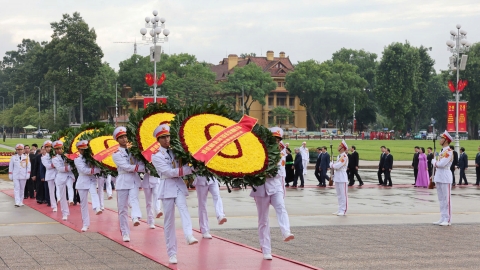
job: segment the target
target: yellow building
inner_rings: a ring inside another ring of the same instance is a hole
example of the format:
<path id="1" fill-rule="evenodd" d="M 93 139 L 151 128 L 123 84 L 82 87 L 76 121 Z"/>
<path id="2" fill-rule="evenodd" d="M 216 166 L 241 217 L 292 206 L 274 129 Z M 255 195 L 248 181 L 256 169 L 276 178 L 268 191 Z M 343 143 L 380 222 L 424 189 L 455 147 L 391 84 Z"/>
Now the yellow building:
<path id="1" fill-rule="evenodd" d="M 305 107 L 301 106 L 298 96 L 291 96 L 285 88 L 285 78 L 287 73 L 293 71 L 294 67 L 289 58 L 285 56 L 285 52 L 280 52 L 279 57 L 274 57 L 274 51 L 267 51 L 267 57 L 262 57 L 250 56 L 243 58 L 239 58 L 236 54 L 231 54 L 226 58 L 219 62 L 219 64 L 211 67 L 211 70 L 216 73 L 216 82 L 227 81 L 227 76 L 232 73 L 235 67 L 242 67 L 248 64 L 253 63 L 261 67 L 264 72 L 269 72 L 274 81 L 277 85 L 277 88 L 269 93 L 265 98 L 266 103 L 263 107 L 259 102 L 254 102 L 250 109 L 250 116 L 257 118 L 260 124 L 266 126 L 277 126 L 294 131 L 299 129 L 306 130 L 307 124 L 307 117 Z M 270 112 L 276 107 L 284 107 L 290 109 L 295 115 L 286 119 L 278 119 Z M 235 111 L 242 111 L 242 95 L 236 95 Z"/>

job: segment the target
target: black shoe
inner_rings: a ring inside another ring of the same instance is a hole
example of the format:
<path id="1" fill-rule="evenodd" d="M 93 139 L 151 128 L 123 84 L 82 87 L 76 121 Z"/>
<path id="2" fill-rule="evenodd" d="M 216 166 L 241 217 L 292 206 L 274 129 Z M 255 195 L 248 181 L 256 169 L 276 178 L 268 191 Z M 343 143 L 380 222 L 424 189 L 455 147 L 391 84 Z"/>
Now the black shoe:
<path id="1" fill-rule="evenodd" d="M 305 186 L 303 185 L 298 186 L 302 188 Z"/>
<path id="2" fill-rule="evenodd" d="M 294 188 L 298 187 L 295 185 L 290 186 L 293 188 Z"/>
<path id="3" fill-rule="evenodd" d="M 24 197 L 24 199 L 28 199 L 28 197 Z"/>
<path id="4" fill-rule="evenodd" d="M 359 186 L 363 186 L 365 184 L 363 182 L 359 184 Z"/>
<path id="5" fill-rule="evenodd" d="M 467 183 L 463 184 L 466 185 L 470 185 Z"/>
<path id="6" fill-rule="evenodd" d="M 392 185 L 392 183 L 389 183 L 391 184 L 387 185 L 391 187 Z"/>
<path id="7" fill-rule="evenodd" d="M 321 187 L 322 185 L 321 184 L 317 184 L 316 186 Z"/>
<path id="8" fill-rule="evenodd" d="M 49 203 L 46 204 L 48 205 L 46 206 L 51 207 L 51 204 Z"/>
<path id="9" fill-rule="evenodd" d="M 458 185 L 464 185 L 462 183 L 458 183 Z"/>
<path id="10" fill-rule="evenodd" d="M 453 183 L 452 186 L 455 186 L 457 184 Z"/>
<path id="11" fill-rule="evenodd" d="M 288 183 L 284 186 L 286 187 L 289 187 L 290 185 Z"/>
<path id="12" fill-rule="evenodd" d="M 382 186 L 388 186 L 386 184 L 382 184 Z"/>
<path id="13" fill-rule="evenodd" d="M 353 184 L 348 184 L 348 186 L 353 186 Z"/>
<path id="14" fill-rule="evenodd" d="M 43 202 L 41 201 L 37 201 L 37 204 L 43 204 Z"/>

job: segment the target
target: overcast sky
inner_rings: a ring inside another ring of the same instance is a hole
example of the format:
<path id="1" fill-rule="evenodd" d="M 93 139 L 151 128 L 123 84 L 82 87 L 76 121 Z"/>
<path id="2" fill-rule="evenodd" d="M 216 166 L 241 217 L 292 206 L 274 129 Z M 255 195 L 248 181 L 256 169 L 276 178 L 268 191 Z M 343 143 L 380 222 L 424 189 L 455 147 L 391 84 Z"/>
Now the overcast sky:
<path id="1" fill-rule="evenodd" d="M 119 62 L 132 56 L 134 39 L 141 43 L 140 28 L 144 27 L 144 18 L 151 15 L 152 10 L 158 10 L 160 16 L 166 18 L 166 26 L 170 31 L 169 42 L 163 46 L 166 53 L 187 53 L 195 55 L 199 61 L 217 63 L 228 54 L 254 53 L 265 56 L 267 50 L 273 50 L 276 57 L 281 50 L 295 63 L 311 59 L 323 61 L 331 58 L 332 53 L 342 48 L 364 49 L 381 55 L 385 45 L 407 40 L 414 46 L 432 47 L 431 56 L 436 61 L 435 69 L 446 69 L 449 55 L 445 43 L 450 37 L 449 32 L 459 23 L 468 33 L 468 39 L 472 42 L 479 41 L 480 7 L 478 0 L 422 0 L 410 1 L 388 0 L 338 0 L 332 1 L 310 0 L 297 0 L 293 1 L 275 0 L 252 1 L 248 0 L 166 0 L 162 1 L 104 0 L 26 0 L 22 1 L 0 0 L 0 58 L 4 56 L 5 51 L 16 50 L 16 46 L 24 37 L 40 41 L 49 41 L 52 33 L 50 22 L 61 20 L 62 14 L 78 11 L 90 27 L 96 28 L 97 40 L 104 53 L 104 60 L 117 70 Z M 148 46 L 138 45 L 138 54 L 149 55 Z M 113 42 L 133 42 L 131 44 Z"/>

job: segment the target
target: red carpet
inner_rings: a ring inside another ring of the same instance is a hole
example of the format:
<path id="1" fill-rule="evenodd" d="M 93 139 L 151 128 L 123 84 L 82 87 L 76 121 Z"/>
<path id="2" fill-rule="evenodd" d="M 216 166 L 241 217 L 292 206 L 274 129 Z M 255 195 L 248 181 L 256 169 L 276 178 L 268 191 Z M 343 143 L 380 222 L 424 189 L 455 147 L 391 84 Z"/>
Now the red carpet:
<path id="1" fill-rule="evenodd" d="M 199 240 L 199 244 L 188 246 L 184 238 L 183 231 L 177 229 L 178 261 L 178 265 L 172 265 L 168 263 L 168 257 L 166 253 L 166 246 L 162 227 L 157 226 L 157 229 L 149 229 L 146 223 L 142 223 L 139 227 L 135 227 L 130 223 L 131 235 L 130 233 L 131 242 L 127 243 L 123 242 L 120 232 L 117 212 L 112 210 L 106 209 L 103 214 L 96 216 L 89 206 L 91 223 L 88 232 L 97 232 L 112 240 L 133 250 L 155 261 L 172 269 L 204 270 L 209 269 L 259 269 L 272 270 L 276 269 L 280 270 L 307 269 L 320 269 L 300 262 L 274 255 L 274 259 L 270 261 L 263 260 L 262 254 L 260 250 L 226 239 L 213 235 L 214 239 L 202 240 L 201 235 L 198 231 L 194 231 L 194 236 Z M 62 215 L 60 209 L 54 213 L 51 208 L 43 204 L 37 204 L 35 199 L 25 199 L 24 204 L 69 227 L 79 232 L 82 227 L 82 223 L 80 209 L 79 205 L 70 207 L 70 215 L 67 221 L 62 221 Z M 4 193 L 13 197 L 13 190 L 3 190 Z"/>

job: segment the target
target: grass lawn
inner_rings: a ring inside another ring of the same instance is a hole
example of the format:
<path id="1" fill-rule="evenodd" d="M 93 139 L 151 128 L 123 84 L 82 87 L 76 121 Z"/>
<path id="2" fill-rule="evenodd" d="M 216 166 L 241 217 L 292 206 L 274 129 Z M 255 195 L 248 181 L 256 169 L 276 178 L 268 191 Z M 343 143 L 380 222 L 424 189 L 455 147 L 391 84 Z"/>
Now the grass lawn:
<path id="1" fill-rule="evenodd" d="M 13 139 L 7 138 L 4 143 L 2 138 L 2 140 L 0 140 L 0 144 L 12 147 L 14 148 L 16 145 L 17 144 L 21 143 L 22 144 L 31 145 L 34 143 L 35 143 L 40 147 L 46 139 L 33 139 L 15 138 L 11 138 Z M 7 149 L 1 148 L 0 150 L 3 151 L 4 151 Z"/>
<path id="2" fill-rule="evenodd" d="M 433 140 L 346 140 L 348 147 L 355 145 L 361 160 L 378 160 L 380 155 L 380 147 L 383 145 L 390 149 L 395 160 L 412 160 L 415 146 L 425 147 L 423 148 L 432 147 L 433 149 Z M 460 146 L 465 148 L 468 156 L 469 160 L 474 160 L 480 145 L 480 140 L 460 140 Z M 306 140 L 308 148 L 315 148 L 321 146 L 327 146 L 329 153 L 330 151 L 330 140 Z M 283 140 L 291 145 L 288 146 L 293 152 L 295 147 L 300 147 L 303 140 Z M 341 140 L 335 140 L 332 142 L 334 155 L 338 154 L 337 147 Z M 436 141 L 437 145 L 437 151 L 440 151 L 438 141 Z M 450 144 L 454 146 L 454 143 Z"/>

